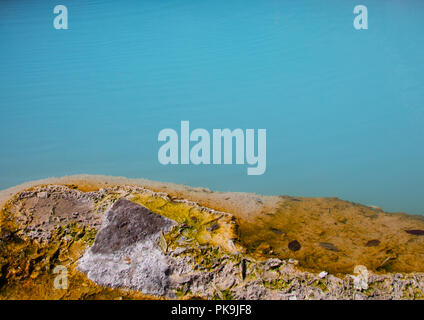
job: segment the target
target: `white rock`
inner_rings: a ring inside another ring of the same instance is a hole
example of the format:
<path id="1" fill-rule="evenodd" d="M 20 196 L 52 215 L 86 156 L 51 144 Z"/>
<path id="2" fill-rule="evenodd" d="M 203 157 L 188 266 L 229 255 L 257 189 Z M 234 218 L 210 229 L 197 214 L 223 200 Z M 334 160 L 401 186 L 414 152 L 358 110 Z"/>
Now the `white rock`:
<path id="1" fill-rule="evenodd" d="M 319 273 L 318 277 L 321 279 L 325 278 L 328 274 L 329 273 L 325 271 L 321 271 L 323 272 Z"/>
<path id="2" fill-rule="evenodd" d="M 37 197 L 42 199 L 46 199 L 48 197 L 48 193 L 46 192 L 39 192 L 38 194 L 37 192 Z"/>
<path id="3" fill-rule="evenodd" d="M 366 267 L 362 265 L 356 265 L 354 269 L 354 274 L 357 276 L 350 276 L 352 277 L 354 282 L 353 284 L 355 289 L 360 290 L 366 290 L 368 289 L 368 285 L 369 273 Z"/>

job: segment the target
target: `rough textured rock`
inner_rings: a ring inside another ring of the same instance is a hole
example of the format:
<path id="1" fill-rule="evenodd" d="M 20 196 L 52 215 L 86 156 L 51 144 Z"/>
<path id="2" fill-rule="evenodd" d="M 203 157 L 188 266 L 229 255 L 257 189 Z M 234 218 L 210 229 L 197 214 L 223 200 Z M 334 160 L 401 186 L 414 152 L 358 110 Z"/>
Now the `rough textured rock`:
<path id="1" fill-rule="evenodd" d="M 366 267 L 361 265 L 357 265 L 354 269 L 355 276 L 352 276 L 352 277 L 354 281 L 354 288 L 358 290 L 368 290 L 369 273 Z"/>
<path id="2" fill-rule="evenodd" d="M 86 252 L 80 261 L 78 269 L 87 273 L 88 278 L 101 285 L 113 287 L 124 287 L 139 290 L 146 294 L 163 295 L 169 286 L 169 266 L 165 255 L 157 243 L 161 233 L 169 232 L 176 223 L 164 217 L 153 213 L 146 208 L 125 199 L 119 199 L 107 212 L 102 226 L 95 239 L 94 245 Z"/>
<path id="3" fill-rule="evenodd" d="M 149 210 L 142 206 L 125 199 L 121 199 L 116 201 L 105 217 L 104 227 L 98 233 L 96 237 L 95 242 L 91 250 L 94 253 L 106 254 L 115 252 L 141 242 L 157 240 L 161 232 L 167 232 L 176 223 L 164 217 L 153 213 Z"/>
<path id="4" fill-rule="evenodd" d="M 245 240 L 268 231 L 266 238 L 259 238 L 247 253 L 240 248 L 232 249 L 240 244 L 236 231 L 239 223 L 231 214 L 203 207 L 196 203 L 135 186 L 106 186 L 101 189 L 81 191 L 74 186 L 44 185 L 17 193 L 0 213 L 0 299 L 33 298 L 89 299 L 102 298 L 146 298 L 139 291 L 163 297 L 224 299 L 424 299 L 424 274 L 419 272 L 407 273 L 376 273 L 376 267 L 383 271 L 390 268 L 402 255 L 413 268 L 422 255 L 422 225 L 414 220 L 405 220 L 405 225 L 396 225 L 397 231 L 389 236 L 377 232 L 357 233 L 347 233 L 355 229 L 344 216 L 334 216 L 334 224 L 326 224 L 325 228 L 342 228 L 347 241 L 356 240 L 348 246 L 338 238 L 324 233 L 309 233 L 307 242 L 302 234 L 291 230 L 301 224 L 275 224 L 278 220 L 296 221 L 286 211 L 278 217 L 271 215 L 274 231 L 269 224 L 254 226 L 252 233 L 244 234 Z M 351 258 L 359 261 L 365 256 L 368 260 L 350 265 L 346 272 L 335 272 L 329 269 L 319 274 L 304 268 L 305 255 L 313 261 L 311 254 L 324 260 L 316 260 L 319 266 L 324 265 L 330 268 L 349 255 L 350 246 L 362 246 L 366 252 L 381 252 L 381 260 L 362 255 Z M 50 289 L 55 275 L 52 271 L 56 265 L 68 266 L 70 288 L 65 292 Z M 315 211 L 308 208 L 311 218 L 316 218 L 316 223 L 321 222 L 321 215 L 336 212 L 327 208 L 322 213 L 314 215 Z M 295 238 L 301 247 L 298 251 L 292 251 L 287 244 Z M 375 212 L 364 211 L 365 219 L 372 219 L 375 226 Z M 307 202 L 288 198 L 286 204 L 302 205 Z M 74 270 L 77 264 L 94 282 L 88 280 L 84 273 Z M 396 249 L 399 241 L 406 244 L 401 251 Z M 325 257 L 331 257 L 335 261 L 328 264 Z M 388 222 L 399 221 L 385 216 Z M 264 255 L 256 255 L 260 250 Z M 277 242 L 271 241 L 276 236 Z M 126 290 L 132 288 L 140 291 Z"/>

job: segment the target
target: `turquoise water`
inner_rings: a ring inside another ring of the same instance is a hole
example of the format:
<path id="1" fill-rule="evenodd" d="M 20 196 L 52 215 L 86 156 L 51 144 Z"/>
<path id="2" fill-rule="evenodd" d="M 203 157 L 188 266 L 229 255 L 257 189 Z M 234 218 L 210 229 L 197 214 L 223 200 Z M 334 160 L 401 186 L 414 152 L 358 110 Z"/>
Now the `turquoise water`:
<path id="1" fill-rule="evenodd" d="M 358 31 L 353 28 L 353 8 L 362 2 L 348 0 L 244 1 L 239 0 L 191 1 L 1 1 L 0 5 L 0 188 L 6 188 L 28 180 L 81 173 L 138 177 L 208 187 L 214 190 L 246 191 L 267 194 L 285 194 L 307 196 L 335 196 L 352 201 L 381 206 L 385 210 L 424 214 L 424 35 L 424 1 L 367 0 L 370 29 Z M 267 172 L 260 176 L 247 176 L 246 166 L 228 165 L 193 166 L 188 165 L 162 166 L 157 159 L 159 131 L 164 128 L 179 129 L 181 120 L 189 120 L 191 128 L 267 128 Z M 53 29 L 53 7 L 58 4 L 67 5 L 69 15 L 69 30 Z"/>

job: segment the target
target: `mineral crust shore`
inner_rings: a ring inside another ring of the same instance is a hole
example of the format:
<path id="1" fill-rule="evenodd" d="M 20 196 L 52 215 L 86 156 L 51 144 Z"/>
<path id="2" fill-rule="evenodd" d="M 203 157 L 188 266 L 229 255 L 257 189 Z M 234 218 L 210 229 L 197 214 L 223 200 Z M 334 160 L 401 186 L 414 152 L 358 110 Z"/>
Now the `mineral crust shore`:
<path id="1" fill-rule="evenodd" d="M 313 200 L 306 198 L 279 197 L 277 203 L 263 196 L 234 194 L 216 195 L 207 190 L 168 188 L 167 192 L 160 186 L 108 183 L 81 183 L 80 177 L 73 182 L 40 183 L 16 190 L 5 199 L 0 217 L 0 299 L 188 299 L 194 297 L 208 299 L 422 299 L 424 295 L 424 272 L 418 267 L 423 260 L 423 238 L 424 222 L 418 217 L 385 213 L 380 210 L 335 199 L 315 199 L 317 206 L 309 210 L 310 221 L 306 220 L 302 210 Z M 375 227 L 370 230 L 362 226 L 362 238 L 355 238 L 360 227 L 356 221 L 351 221 L 354 207 L 359 222 L 371 220 Z M 67 269 L 66 287 L 57 288 L 58 266 Z M 233 202 L 225 203 L 227 197 L 247 198 L 249 206 L 237 205 Z M 321 216 L 317 214 L 321 206 L 330 207 Z M 287 219 L 293 216 L 291 210 L 300 214 L 297 218 Z M 309 230 L 299 223 L 312 225 Z M 304 234 L 295 233 L 303 227 Z M 356 254 L 360 249 L 364 256 Z M 323 224 L 317 228 L 318 220 Z"/>

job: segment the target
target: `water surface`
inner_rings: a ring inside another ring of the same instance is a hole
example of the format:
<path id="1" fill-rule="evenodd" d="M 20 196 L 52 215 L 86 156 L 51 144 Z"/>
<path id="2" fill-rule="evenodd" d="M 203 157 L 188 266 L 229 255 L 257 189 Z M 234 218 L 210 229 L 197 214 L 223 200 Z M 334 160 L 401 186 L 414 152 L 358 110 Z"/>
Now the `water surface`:
<path id="1" fill-rule="evenodd" d="M 75 1 L 63 3 L 52 1 L 2 1 L 0 6 L 0 188 L 6 188 L 28 180 L 81 173 L 116 175 L 174 182 L 220 190 L 310 196 L 334 196 L 353 201 L 380 206 L 387 210 L 423 214 L 424 184 L 424 106 L 424 3 L 420 1 L 367 1 L 370 30 L 358 31 L 353 28 L 353 9 L 357 1 L 316 0 L 278 1 L 229 0 L 205 1 Z M 267 128 L 267 172 L 261 176 L 247 176 L 245 166 L 161 166 L 157 160 L 157 132 L 166 127 L 178 129 L 181 120 L 189 120 L 192 128 Z M 66 4 L 69 11 L 69 30 L 54 30 L 53 25 L 53 7 L 58 4 Z"/>

